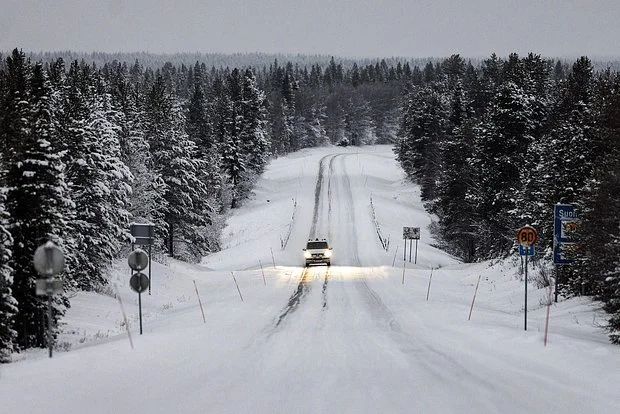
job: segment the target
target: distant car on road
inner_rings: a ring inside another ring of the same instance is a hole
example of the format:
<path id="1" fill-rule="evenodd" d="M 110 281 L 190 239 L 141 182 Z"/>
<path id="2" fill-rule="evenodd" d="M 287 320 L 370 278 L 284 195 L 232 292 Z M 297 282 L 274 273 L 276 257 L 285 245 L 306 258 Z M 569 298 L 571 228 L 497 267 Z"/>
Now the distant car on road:
<path id="1" fill-rule="evenodd" d="M 304 253 L 305 263 L 306 267 L 312 264 L 319 264 L 324 263 L 328 266 L 332 265 L 331 264 L 332 252 L 332 247 L 330 247 L 328 242 L 324 239 L 319 240 L 318 238 L 314 240 L 309 240 L 306 245 L 306 248 L 302 249 Z"/>

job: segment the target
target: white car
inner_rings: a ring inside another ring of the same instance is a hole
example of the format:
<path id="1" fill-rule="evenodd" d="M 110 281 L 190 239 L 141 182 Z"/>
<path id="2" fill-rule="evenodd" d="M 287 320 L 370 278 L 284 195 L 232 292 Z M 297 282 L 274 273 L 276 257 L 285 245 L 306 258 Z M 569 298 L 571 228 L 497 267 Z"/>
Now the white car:
<path id="1" fill-rule="evenodd" d="M 324 263 L 328 266 L 332 265 L 331 264 L 332 252 L 332 248 L 325 239 L 317 239 L 313 240 L 309 240 L 307 243 L 306 248 L 303 249 L 306 267 L 312 264 L 319 264 Z"/>

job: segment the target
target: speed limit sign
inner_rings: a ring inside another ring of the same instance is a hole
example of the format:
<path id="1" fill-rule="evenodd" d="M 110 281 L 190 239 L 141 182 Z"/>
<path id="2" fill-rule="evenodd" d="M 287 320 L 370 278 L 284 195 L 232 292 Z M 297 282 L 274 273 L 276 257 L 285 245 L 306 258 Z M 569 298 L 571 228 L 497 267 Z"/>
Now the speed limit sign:
<path id="1" fill-rule="evenodd" d="M 537 233 L 535 229 L 528 225 L 519 229 L 517 235 L 517 240 L 519 244 L 525 247 L 529 247 L 536 243 L 537 239 Z"/>

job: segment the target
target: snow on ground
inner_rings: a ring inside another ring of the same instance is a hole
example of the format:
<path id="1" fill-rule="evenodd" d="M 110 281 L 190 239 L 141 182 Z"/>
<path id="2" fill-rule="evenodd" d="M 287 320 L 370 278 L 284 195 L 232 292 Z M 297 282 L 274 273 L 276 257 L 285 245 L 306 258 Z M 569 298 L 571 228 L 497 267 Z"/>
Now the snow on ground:
<path id="1" fill-rule="evenodd" d="M 274 160 L 256 186 L 252 198 L 230 217 L 222 239 L 224 250 L 192 265 L 169 259 L 152 265 L 152 295 L 142 294 L 144 335 L 139 335 L 138 296 L 128 288 L 129 268 L 120 260 L 112 271 L 110 290 L 101 294 L 80 293 L 73 297 L 53 359 L 42 349 L 19 355 L 13 364 L 0 366 L 0 398 L 3 413 L 67 413 L 78 412 L 101 413 L 306 413 L 421 412 L 444 413 L 620 413 L 620 348 L 610 345 L 601 327 L 606 315 L 588 298 L 575 298 L 552 305 L 548 346 L 543 346 L 547 291 L 532 284 L 528 287 L 528 331 L 524 331 L 524 287 L 517 260 L 464 264 L 434 247 L 428 229 L 431 219 L 419 201 L 419 188 L 406 182 L 389 147 L 329 148 L 305 150 Z M 302 249 L 308 237 L 328 238 L 335 249 L 332 267 L 302 268 Z M 422 227 L 416 262 L 403 261 L 402 226 Z M 115 284 L 127 312 L 134 348 L 130 346 L 118 301 L 114 298 Z M 381 236 L 390 240 L 388 251 L 383 250 L 372 218 L 371 199 Z M 477 280 L 481 279 L 473 312 L 468 318 Z M 196 289 L 204 306 L 205 324 L 200 310 Z"/>

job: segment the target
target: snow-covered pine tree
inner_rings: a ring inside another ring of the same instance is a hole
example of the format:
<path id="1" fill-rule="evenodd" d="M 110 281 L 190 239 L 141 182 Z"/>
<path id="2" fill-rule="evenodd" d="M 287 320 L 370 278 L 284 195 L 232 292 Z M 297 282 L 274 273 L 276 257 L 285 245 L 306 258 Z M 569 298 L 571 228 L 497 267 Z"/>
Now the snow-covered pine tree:
<path id="1" fill-rule="evenodd" d="M 228 189 L 221 171 L 221 157 L 220 150 L 222 146 L 217 140 L 211 120 L 208 103 L 204 92 L 202 68 L 196 64 L 194 71 L 195 75 L 194 91 L 189 100 L 185 118 L 186 125 L 185 129 L 189 139 L 196 144 L 196 159 L 200 161 L 202 166 L 198 171 L 199 180 L 204 184 L 207 193 L 203 201 L 214 209 L 208 226 L 203 226 L 199 231 L 202 235 L 204 251 L 215 251 L 219 249 L 219 235 L 224 221 L 217 215 L 224 213 L 230 206 L 231 199 L 228 195 Z"/>
<path id="2" fill-rule="evenodd" d="M 473 128 L 474 124 L 473 111 L 468 102 L 460 82 L 457 81 L 451 96 L 449 121 L 445 138 L 439 145 L 443 167 L 438 176 L 436 187 L 436 198 L 429 204 L 430 210 L 438 216 L 438 222 L 436 228 L 440 241 L 445 244 L 446 249 L 467 262 L 475 260 L 475 235 L 471 229 L 472 208 L 466 196 L 471 184 L 472 171 L 469 163 L 473 146 Z"/>
<path id="3" fill-rule="evenodd" d="M 167 203 L 164 198 L 164 194 L 166 186 L 161 177 L 154 169 L 152 156 L 145 134 L 144 96 L 140 91 L 137 84 L 132 84 L 129 74 L 124 65 L 117 65 L 115 74 L 110 85 L 110 92 L 113 106 L 119 110 L 116 118 L 120 129 L 118 138 L 121 150 L 121 158 L 133 177 L 131 194 L 129 196 L 127 208 L 133 222 L 149 222 L 155 224 L 155 231 L 156 237 L 154 243 L 155 251 L 163 251 L 163 231 L 166 227 L 164 213 Z"/>
<path id="4" fill-rule="evenodd" d="M 444 137 L 447 112 L 442 94 L 433 86 L 415 87 L 408 96 L 401 123 L 399 134 L 402 140 L 398 150 L 398 159 L 409 176 L 421 185 L 422 201 L 432 201 L 435 196 L 435 185 L 441 166 L 439 145 Z"/>
<path id="5" fill-rule="evenodd" d="M 131 191 L 130 183 L 132 179 L 131 173 L 121 159 L 121 150 L 119 140 L 121 129 L 119 125 L 118 112 L 111 106 L 111 99 L 103 79 L 84 63 L 80 64 L 74 61 L 69 72 L 69 97 L 65 111 L 67 118 L 65 142 L 67 146 L 68 175 L 72 199 L 77 206 L 72 224 L 77 251 L 83 256 L 79 258 L 71 275 L 81 289 L 92 290 L 107 282 L 105 272 L 123 242 L 128 240 L 129 223 L 128 198 Z"/>
<path id="6" fill-rule="evenodd" d="M 247 157 L 247 167 L 255 173 L 260 174 L 266 164 L 269 157 L 269 149 L 270 143 L 267 134 L 267 127 L 265 103 L 265 95 L 258 87 L 252 70 L 246 69 L 241 80 L 241 97 L 240 101 L 236 103 L 239 107 L 239 112 L 241 117 L 240 136 L 243 151 Z"/>
<path id="7" fill-rule="evenodd" d="M 205 162 L 197 157 L 197 146 L 185 133 L 186 121 L 182 107 L 175 97 L 167 92 L 163 79 L 158 76 L 152 86 L 147 98 L 146 113 L 146 136 L 149 142 L 155 170 L 161 177 L 165 185 L 164 198 L 167 204 L 164 214 L 167 227 L 166 240 L 169 254 L 174 257 L 176 244 L 184 243 L 184 251 L 196 256 L 206 253 L 207 248 L 204 233 L 198 230 L 211 224 L 213 209 L 208 203 L 208 193 L 205 183 L 199 178 L 199 173 L 204 167 Z"/>
<path id="8" fill-rule="evenodd" d="M 477 216 L 474 220 L 475 230 L 483 242 L 480 246 L 479 255 L 488 257 L 507 252 L 514 242 L 514 229 L 525 223 L 518 223 L 519 206 L 515 203 L 522 186 L 522 174 L 525 163 L 525 155 L 532 142 L 531 131 L 531 97 L 513 81 L 507 81 L 500 86 L 497 95 L 480 124 L 476 128 L 473 154 L 471 160 L 474 186 L 470 188 L 468 198 L 472 203 Z"/>
<path id="9" fill-rule="evenodd" d="M 306 123 L 308 140 L 306 146 L 311 147 L 325 146 L 325 145 L 329 144 L 329 138 L 326 131 L 325 126 L 326 121 L 325 106 L 320 102 L 311 107 L 308 122 Z"/>
<path id="10" fill-rule="evenodd" d="M 539 200 L 546 207 L 539 219 L 542 238 L 550 246 L 553 239 L 553 206 L 558 203 L 581 205 L 584 201 L 584 192 L 587 182 L 591 179 L 595 162 L 596 134 L 596 118 L 593 107 L 594 79 L 593 68 L 589 59 L 582 57 L 575 62 L 565 82 L 561 84 L 556 103 L 551 110 L 548 131 L 540 140 L 538 152 L 540 156 L 540 171 L 538 175 L 543 179 L 540 183 Z M 574 292 L 582 292 L 582 282 L 588 283 L 588 277 L 584 274 L 579 275 L 573 266 L 564 266 L 562 274 L 564 285 Z"/>
<path id="11" fill-rule="evenodd" d="M 17 303 L 12 294 L 11 286 L 13 279 L 12 270 L 9 265 L 13 240 L 10 233 L 4 226 L 8 218 L 4 205 L 4 194 L 0 194 L 0 363 L 10 362 L 11 355 L 14 350 L 17 333 L 13 328 L 14 322 L 14 318 L 18 311 Z"/>
<path id="12" fill-rule="evenodd" d="M 581 212 L 582 224 L 578 230 L 577 237 L 580 241 L 579 258 L 574 272 L 585 282 L 584 289 L 587 293 L 594 293 L 598 299 L 603 301 L 605 310 L 611 314 L 608 324 L 611 341 L 620 345 L 620 162 L 620 77 L 617 73 L 612 75 L 609 71 L 602 74 L 596 83 L 594 106 L 598 121 L 595 145 L 595 158 L 592 177 L 585 185 L 582 193 Z"/>
<path id="13" fill-rule="evenodd" d="M 66 214 L 71 204 L 66 195 L 67 189 L 64 179 L 64 168 L 59 156 L 58 133 L 50 85 L 41 64 L 32 67 L 21 52 L 14 51 L 8 62 L 9 98 L 4 104 L 13 105 L 15 110 L 3 111 L 2 130 L 4 147 L 3 156 L 4 169 L 3 183 L 6 187 L 6 209 L 8 216 L 6 228 L 10 231 L 13 239 L 12 255 L 9 263 L 13 271 L 13 294 L 18 304 L 18 312 L 15 318 L 15 329 L 18 334 L 17 343 L 20 348 L 41 347 L 47 345 L 45 332 L 47 315 L 44 301 L 35 295 L 34 284 L 38 276 L 32 265 L 32 259 L 35 249 L 44 242 L 50 240 L 64 247 L 67 234 Z M 54 324 L 63 315 L 68 302 L 64 294 L 55 296 L 53 312 Z M 16 102 L 9 101 L 17 98 Z"/>

